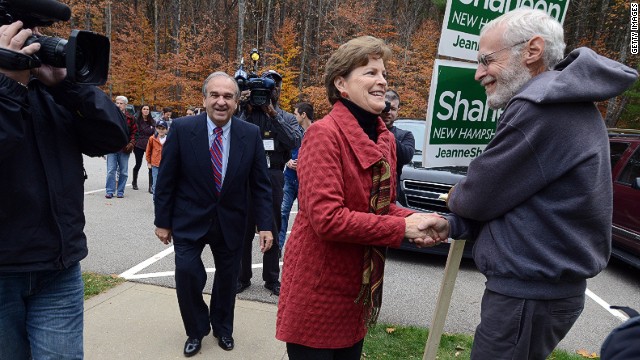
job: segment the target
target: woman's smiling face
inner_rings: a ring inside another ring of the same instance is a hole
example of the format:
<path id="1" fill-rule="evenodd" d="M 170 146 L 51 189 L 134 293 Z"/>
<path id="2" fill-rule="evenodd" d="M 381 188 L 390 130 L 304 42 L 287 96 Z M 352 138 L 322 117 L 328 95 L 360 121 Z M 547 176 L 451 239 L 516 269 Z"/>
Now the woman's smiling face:
<path id="1" fill-rule="evenodd" d="M 375 114 L 379 114 L 385 109 L 385 93 L 387 85 L 385 65 L 382 59 L 369 56 L 369 60 L 366 65 L 354 68 L 346 77 L 339 76 L 335 80 L 335 86 L 345 98 L 351 101 L 366 111 Z"/>

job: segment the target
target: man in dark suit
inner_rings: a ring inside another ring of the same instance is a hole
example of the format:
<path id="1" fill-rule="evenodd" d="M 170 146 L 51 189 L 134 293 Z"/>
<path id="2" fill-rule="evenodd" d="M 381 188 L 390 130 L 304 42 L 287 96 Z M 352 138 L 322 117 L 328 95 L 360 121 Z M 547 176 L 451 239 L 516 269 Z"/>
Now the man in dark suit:
<path id="1" fill-rule="evenodd" d="M 232 116 L 238 105 L 239 91 L 236 81 L 224 72 L 214 72 L 204 81 L 203 90 L 205 113 L 175 120 L 164 145 L 155 194 L 155 215 L 156 235 L 164 244 L 174 243 L 176 268 L 175 275 L 176 289 L 180 311 L 188 338 L 184 348 L 184 356 L 193 356 L 200 350 L 202 338 L 212 329 L 220 347 L 226 350 L 234 349 L 234 341 L 232 337 L 235 295 L 243 245 L 243 236 L 246 231 L 250 197 L 260 239 L 260 245 L 263 252 L 269 249 L 273 242 L 272 195 L 264 149 L 259 128 Z M 216 267 L 209 310 L 202 296 L 207 277 L 201 257 L 205 244 L 210 246 Z"/>
<path id="2" fill-rule="evenodd" d="M 400 197 L 401 193 L 400 178 L 402 171 L 402 167 L 411 161 L 415 152 L 415 139 L 413 135 L 410 131 L 403 130 L 398 128 L 393 125 L 398 116 L 398 113 L 400 105 L 400 99 L 398 94 L 396 91 L 389 89 L 385 94 L 385 101 L 391 105 L 388 107 L 389 111 L 382 112 L 381 116 L 388 130 L 394 134 L 396 141 L 397 169 L 397 197 Z"/>

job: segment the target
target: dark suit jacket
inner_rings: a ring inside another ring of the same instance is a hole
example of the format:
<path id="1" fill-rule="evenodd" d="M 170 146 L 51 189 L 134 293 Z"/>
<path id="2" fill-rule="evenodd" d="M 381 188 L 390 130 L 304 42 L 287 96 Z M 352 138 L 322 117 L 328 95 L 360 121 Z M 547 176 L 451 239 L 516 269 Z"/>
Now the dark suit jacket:
<path id="1" fill-rule="evenodd" d="M 174 237 L 195 241 L 203 237 L 209 229 L 214 218 L 218 218 L 224 238 L 229 250 L 240 248 L 247 223 L 249 196 L 252 196 L 252 205 L 255 216 L 257 228 L 262 231 L 273 231 L 272 198 L 270 181 L 268 176 L 265 152 L 258 127 L 234 117 L 231 121 L 230 146 L 227 167 L 219 198 L 215 194 L 215 184 L 209 150 L 206 112 L 196 116 L 180 118 L 173 121 L 167 140 L 164 145 L 155 191 L 155 226 L 171 229 Z"/>
<path id="2" fill-rule="evenodd" d="M 395 137 L 396 141 L 397 167 L 397 175 L 399 180 L 402 172 L 402 167 L 407 164 L 411 162 L 412 159 L 415 152 L 415 139 L 413 135 L 410 131 L 404 130 L 394 126 L 390 130 Z"/>

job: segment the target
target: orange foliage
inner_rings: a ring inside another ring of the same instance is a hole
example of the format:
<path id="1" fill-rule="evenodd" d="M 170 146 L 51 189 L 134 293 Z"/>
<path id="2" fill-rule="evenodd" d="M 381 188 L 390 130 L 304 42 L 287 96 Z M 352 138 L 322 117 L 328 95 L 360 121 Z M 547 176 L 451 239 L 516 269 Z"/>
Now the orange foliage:
<path id="1" fill-rule="evenodd" d="M 137 105 L 148 104 L 153 100 L 155 71 L 153 49 L 153 34 L 150 24 L 140 11 L 136 13 L 130 6 L 112 5 L 113 28 L 118 30 L 113 31 L 111 39 L 111 62 L 110 79 L 107 85 L 115 95 L 123 95 L 128 97 L 130 102 Z"/>
<path id="2" fill-rule="evenodd" d="M 328 100 L 326 90 L 324 86 L 308 86 L 303 89 L 301 96 L 301 100 L 313 104 L 314 108 L 314 116 L 316 120 L 318 120 L 327 114 L 331 109 L 331 105 Z"/>
<path id="3" fill-rule="evenodd" d="M 289 111 L 296 102 L 306 100 L 314 104 L 318 119 L 330 110 L 323 84 L 324 67 L 329 57 L 340 45 L 357 36 L 371 35 L 384 39 L 393 51 L 392 59 L 387 62 L 388 86 L 399 92 L 402 103 L 399 116 L 425 119 L 433 66 L 440 33 L 440 21 L 428 6 L 416 6 L 416 2 L 387 2 L 359 0 L 297 2 L 290 0 L 278 0 L 267 10 L 265 1 L 247 2 L 247 17 L 242 41 L 245 49 L 251 49 L 259 40 L 263 54 L 258 74 L 270 67 L 283 75 L 281 107 Z M 63 0 L 72 8 L 72 19 L 43 30 L 48 35 L 68 38 L 71 29 L 88 29 L 104 34 L 107 25 L 106 10 L 108 3 L 111 8 L 111 62 L 110 77 L 104 89 L 111 94 L 128 96 L 134 105 L 149 104 L 153 107 L 172 106 L 181 113 L 185 106 L 199 106 L 202 100 L 201 89 L 203 79 L 212 71 L 224 71 L 232 75 L 237 67 L 236 51 L 238 2 L 219 2 L 195 0 L 181 0 L 179 21 L 174 1 L 136 0 L 137 8 L 131 2 L 107 0 Z M 609 0 L 602 16 L 586 25 L 582 19 L 592 18 L 595 11 L 603 12 L 602 5 L 592 4 L 589 9 L 577 8 L 573 1 L 569 13 L 576 14 L 575 28 L 567 31 L 567 37 L 580 35 L 581 39 L 569 39 L 572 46 L 577 43 L 591 47 L 602 54 L 633 66 L 639 62 L 638 56 L 628 54 L 629 17 L 629 2 L 625 0 Z M 303 38 L 306 23 L 307 32 L 305 69 L 301 69 Z M 179 38 L 172 37 L 176 20 L 180 22 Z M 156 24 L 154 15 L 154 4 L 158 11 Z M 158 35 L 156 50 L 155 31 Z"/>
<path id="4" fill-rule="evenodd" d="M 396 54 L 395 58 L 398 62 L 403 61 L 398 67 L 398 71 L 392 75 L 398 79 L 398 85 L 396 88 L 401 98 L 402 105 L 399 112 L 400 117 L 420 118 L 425 120 L 431 79 L 435 57 L 436 56 L 440 30 L 439 24 L 435 21 L 431 20 L 425 20 L 413 36 L 411 46 L 406 50 L 408 54 Z"/>
<path id="5" fill-rule="evenodd" d="M 268 68 L 275 70 L 282 75 L 283 79 L 282 84 L 282 90 L 280 95 L 279 106 L 286 111 L 292 112 L 295 104 L 298 98 L 298 91 L 296 85 L 297 76 L 300 72 L 298 58 L 302 49 L 296 44 L 298 40 L 293 19 L 286 19 L 274 38 L 278 52 L 269 54 L 272 65 Z"/>

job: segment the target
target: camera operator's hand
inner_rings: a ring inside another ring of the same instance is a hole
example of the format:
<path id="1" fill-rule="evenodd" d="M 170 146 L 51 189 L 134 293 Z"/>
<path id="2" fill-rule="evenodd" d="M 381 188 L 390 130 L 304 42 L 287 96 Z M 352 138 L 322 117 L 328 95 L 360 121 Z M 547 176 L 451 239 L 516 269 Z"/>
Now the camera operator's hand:
<path id="1" fill-rule="evenodd" d="M 18 21 L 7 25 L 0 26 L 0 48 L 2 48 L 27 55 L 32 55 L 38 51 L 41 45 L 38 42 L 25 47 L 23 47 L 25 42 L 34 32 L 30 29 L 22 29 L 23 23 Z M 23 84 L 28 84 L 30 74 L 29 70 L 12 70 L 1 68 L 0 72 L 12 79 Z"/>
<path id="2" fill-rule="evenodd" d="M 47 86 L 51 87 L 59 83 L 64 80 L 67 74 L 66 68 L 60 68 L 54 67 L 48 64 L 42 63 L 41 67 L 31 69 L 31 73 L 43 83 Z M 37 26 L 34 30 L 34 34 L 40 35 Z"/>
<path id="3" fill-rule="evenodd" d="M 272 119 L 276 117 L 277 113 L 275 109 L 271 103 L 263 105 L 262 106 L 262 111 L 268 115 Z"/>

